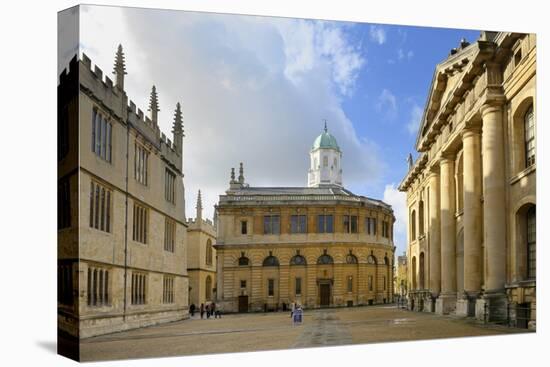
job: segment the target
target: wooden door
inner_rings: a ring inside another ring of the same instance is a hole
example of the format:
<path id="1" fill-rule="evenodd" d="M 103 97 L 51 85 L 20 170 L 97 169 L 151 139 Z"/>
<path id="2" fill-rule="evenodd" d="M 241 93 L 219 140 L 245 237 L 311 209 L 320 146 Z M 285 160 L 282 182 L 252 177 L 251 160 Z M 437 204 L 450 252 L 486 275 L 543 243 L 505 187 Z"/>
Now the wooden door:
<path id="1" fill-rule="evenodd" d="M 330 284 L 320 284 L 320 305 L 321 307 L 330 305 Z"/>
<path id="2" fill-rule="evenodd" d="M 238 312 L 240 313 L 244 313 L 248 312 L 248 296 L 239 296 L 238 303 Z"/>

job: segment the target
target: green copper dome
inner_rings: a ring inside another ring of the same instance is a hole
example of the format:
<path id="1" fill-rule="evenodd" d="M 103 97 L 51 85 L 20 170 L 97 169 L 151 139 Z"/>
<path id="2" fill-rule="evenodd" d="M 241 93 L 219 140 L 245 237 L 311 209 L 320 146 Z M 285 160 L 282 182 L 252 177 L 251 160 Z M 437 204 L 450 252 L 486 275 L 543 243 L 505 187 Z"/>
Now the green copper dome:
<path id="1" fill-rule="evenodd" d="M 315 150 L 321 148 L 336 149 L 334 150 L 340 151 L 340 149 L 334 136 L 329 133 L 328 134 L 327 128 L 325 123 L 325 125 L 324 132 L 319 135 L 315 140 L 314 142 L 311 150 Z"/>

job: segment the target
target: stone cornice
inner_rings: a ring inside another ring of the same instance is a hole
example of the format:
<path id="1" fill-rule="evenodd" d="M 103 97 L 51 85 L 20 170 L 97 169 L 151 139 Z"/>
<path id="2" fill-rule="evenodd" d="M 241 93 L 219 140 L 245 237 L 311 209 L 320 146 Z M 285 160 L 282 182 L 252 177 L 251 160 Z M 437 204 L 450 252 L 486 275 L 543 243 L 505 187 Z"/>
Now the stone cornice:
<path id="1" fill-rule="evenodd" d="M 336 247 L 340 246 L 347 247 L 354 246 L 367 248 L 388 249 L 393 249 L 395 245 L 391 244 L 371 243 L 353 241 L 353 242 L 332 241 L 310 242 L 305 243 L 287 242 L 282 242 L 278 241 L 276 242 L 270 242 L 260 243 L 256 242 L 252 243 L 222 243 L 218 242 L 213 246 L 217 250 L 251 249 L 255 248 L 258 249 L 263 248 L 268 249 L 274 247 L 280 248 L 282 246 L 294 248 L 301 248 L 312 247 L 316 248 L 321 247 Z"/>
<path id="2" fill-rule="evenodd" d="M 283 194 L 281 195 L 220 195 L 220 199 L 217 207 L 221 209 L 229 207 L 242 206 L 281 206 L 279 205 L 288 206 L 292 201 L 292 205 L 300 205 L 304 206 L 319 205 L 335 205 L 342 204 L 364 206 L 374 209 L 384 209 L 392 211 L 391 206 L 381 201 L 371 199 L 359 196 L 335 195 L 299 195 Z"/>
<path id="3" fill-rule="evenodd" d="M 407 191 L 411 184 L 416 178 L 420 172 L 422 172 L 428 161 L 428 153 L 422 153 L 417 159 L 414 164 L 409 170 L 407 174 L 398 187 L 399 191 Z"/>
<path id="4" fill-rule="evenodd" d="M 477 40 L 478 50 L 472 60 L 453 90 L 442 104 L 438 112 L 434 117 L 429 126 L 427 131 L 423 134 L 421 129 L 418 136 L 417 143 L 417 151 L 424 151 L 428 150 L 439 134 L 441 129 L 447 122 L 449 117 L 455 113 L 455 109 L 459 102 L 463 100 L 464 94 L 472 88 L 474 80 L 485 72 L 484 64 L 494 56 L 496 45 L 492 42 Z"/>

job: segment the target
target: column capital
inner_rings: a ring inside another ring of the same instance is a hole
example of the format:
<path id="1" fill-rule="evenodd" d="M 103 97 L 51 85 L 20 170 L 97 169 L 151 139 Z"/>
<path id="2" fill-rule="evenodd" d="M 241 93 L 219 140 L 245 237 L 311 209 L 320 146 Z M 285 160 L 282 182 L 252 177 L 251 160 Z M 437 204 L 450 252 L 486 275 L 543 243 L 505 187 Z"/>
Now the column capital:
<path id="1" fill-rule="evenodd" d="M 440 166 L 438 163 L 434 163 L 434 165 L 432 165 L 428 171 L 427 178 L 430 179 L 435 177 L 439 177 L 440 173 Z"/>
<path id="2" fill-rule="evenodd" d="M 461 132 L 462 139 L 464 140 L 464 139 L 472 136 L 481 135 L 481 130 L 480 126 L 474 125 L 473 126 L 465 127 Z"/>
<path id="3" fill-rule="evenodd" d="M 489 113 L 497 112 L 501 112 L 502 110 L 502 106 L 504 105 L 505 99 L 503 95 L 502 98 L 495 98 L 485 101 L 485 103 L 480 107 L 480 111 L 482 118 L 482 119 Z"/>
<path id="4" fill-rule="evenodd" d="M 456 154 L 453 152 L 444 152 L 446 153 L 441 153 L 439 161 L 439 165 L 441 168 L 441 165 L 446 164 L 448 164 L 454 162 L 456 158 Z"/>
<path id="5" fill-rule="evenodd" d="M 438 159 L 434 159 L 428 167 L 427 172 L 427 177 L 429 178 L 433 176 L 439 176 L 440 170 L 440 164 Z"/>

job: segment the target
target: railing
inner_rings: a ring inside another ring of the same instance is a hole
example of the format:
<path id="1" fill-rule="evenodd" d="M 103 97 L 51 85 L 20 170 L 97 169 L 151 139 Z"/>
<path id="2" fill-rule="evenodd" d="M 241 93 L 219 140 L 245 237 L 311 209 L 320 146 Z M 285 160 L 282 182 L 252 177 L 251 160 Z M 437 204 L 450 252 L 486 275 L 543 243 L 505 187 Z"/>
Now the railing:
<path id="1" fill-rule="evenodd" d="M 507 303 L 504 308 L 502 304 L 490 305 L 489 303 L 485 303 L 484 308 L 484 313 L 483 318 L 485 323 L 491 323 L 503 325 L 511 327 L 526 329 L 530 327 L 529 323 L 536 320 L 531 317 L 536 311 L 536 306 L 529 303 L 520 304 L 512 303 Z"/>

